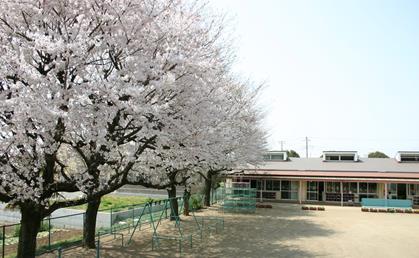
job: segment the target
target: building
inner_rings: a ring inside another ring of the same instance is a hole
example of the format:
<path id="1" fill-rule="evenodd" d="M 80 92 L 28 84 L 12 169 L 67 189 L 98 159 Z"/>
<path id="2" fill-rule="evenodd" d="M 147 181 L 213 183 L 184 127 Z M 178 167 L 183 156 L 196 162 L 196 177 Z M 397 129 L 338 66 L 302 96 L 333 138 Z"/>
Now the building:
<path id="1" fill-rule="evenodd" d="M 363 198 L 402 199 L 411 199 L 414 205 L 419 205 L 419 152 L 410 152 L 402 151 L 398 152 L 395 158 L 360 158 L 356 151 L 324 151 L 321 158 L 288 158 L 286 152 L 280 151 L 274 151 L 264 154 L 264 162 L 256 166 L 249 165 L 236 169 L 227 175 L 227 184 L 234 181 L 249 182 L 252 187 L 257 189 L 257 198 L 267 201 L 272 200 L 305 203 L 324 203 L 346 205 L 354 205 L 360 203 Z"/>

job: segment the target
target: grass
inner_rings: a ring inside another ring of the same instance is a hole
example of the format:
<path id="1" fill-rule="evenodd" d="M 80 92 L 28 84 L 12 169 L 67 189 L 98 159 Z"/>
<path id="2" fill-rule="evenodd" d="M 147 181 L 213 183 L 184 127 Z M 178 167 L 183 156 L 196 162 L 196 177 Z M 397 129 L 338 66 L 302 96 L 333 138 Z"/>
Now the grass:
<path id="1" fill-rule="evenodd" d="M 148 197 L 140 196 L 123 196 L 107 195 L 103 197 L 102 196 L 100 207 L 99 205 L 99 210 L 107 210 L 111 209 L 115 211 L 119 211 L 123 210 L 128 209 L 127 206 L 146 203 L 151 201 L 154 200 Z M 87 206 L 87 204 L 82 204 L 84 205 L 74 206 L 71 208 L 81 210 L 86 210 Z"/>

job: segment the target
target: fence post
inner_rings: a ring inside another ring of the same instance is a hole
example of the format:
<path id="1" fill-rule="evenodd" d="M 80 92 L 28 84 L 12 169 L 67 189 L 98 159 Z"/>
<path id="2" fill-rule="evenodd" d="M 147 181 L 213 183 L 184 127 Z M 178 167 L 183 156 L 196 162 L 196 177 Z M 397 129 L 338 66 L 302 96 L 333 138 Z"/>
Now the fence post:
<path id="1" fill-rule="evenodd" d="M 112 208 L 110 208 L 110 233 L 112 234 L 113 231 L 112 226 L 113 225 L 112 222 L 112 216 L 113 218 L 112 213 Z"/>
<path id="2" fill-rule="evenodd" d="M 49 216 L 48 219 L 48 249 L 51 249 L 51 216 Z"/>
<path id="3" fill-rule="evenodd" d="M 2 241 L 2 257 L 4 258 L 5 256 L 5 240 L 6 236 L 5 231 L 5 225 L 3 225 L 2 228 L 2 232 L 3 236 Z"/>
<path id="4" fill-rule="evenodd" d="M 85 242 L 85 225 L 86 221 L 85 223 L 86 217 L 86 212 L 84 212 L 83 215 L 83 223 L 82 228 L 83 228 L 82 232 L 83 234 L 82 241 L 84 245 Z"/>
<path id="5" fill-rule="evenodd" d="M 62 256 L 62 247 L 59 247 L 58 250 L 58 258 L 61 258 Z"/>
<path id="6" fill-rule="evenodd" d="M 100 236 L 98 233 L 98 237 L 96 251 L 96 258 L 100 258 Z"/>

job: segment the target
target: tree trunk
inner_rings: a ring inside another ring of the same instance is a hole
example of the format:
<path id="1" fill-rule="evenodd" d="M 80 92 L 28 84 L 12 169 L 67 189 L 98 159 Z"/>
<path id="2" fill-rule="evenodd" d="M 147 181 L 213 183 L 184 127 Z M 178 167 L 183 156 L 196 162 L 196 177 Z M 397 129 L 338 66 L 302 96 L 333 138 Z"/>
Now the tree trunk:
<path id="1" fill-rule="evenodd" d="M 21 226 L 19 236 L 18 248 L 17 253 L 17 258 L 31 258 L 35 257 L 36 249 L 36 239 L 40 226 L 41 222 L 43 218 L 42 213 L 37 207 L 21 207 Z"/>
<path id="2" fill-rule="evenodd" d="M 95 249 L 96 247 L 96 243 L 95 239 L 96 233 L 96 222 L 98 210 L 101 202 L 101 197 L 99 197 L 87 203 L 87 209 L 85 215 L 84 223 L 83 238 L 83 243 L 84 247 L 91 249 Z"/>
<path id="3" fill-rule="evenodd" d="M 176 197 L 176 186 L 172 185 L 170 189 L 167 190 L 169 199 L 170 199 L 171 210 L 170 215 L 170 220 L 177 220 L 175 219 L 179 216 L 178 207 L 178 203 Z"/>
<path id="4" fill-rule="evenodd" d="M 189 191 L 186 189 L 185 188 L 184 195 L 184 209 L 183 213 L 185 216 L 189 216 L 190 209 L 189 208 L 189 202 L 191 195 L 190 191 Z"/>
<path id="5" fill-rule="evenodd" d="M 208 207 L 212 206 L 211 205 L 210 201 L 211 197 L 212 180 L 212 176 L 211 173 L 208 173 L 207 178 L 205 178 L 205 182 L 204 195 L 205 193 L 204 200 L 204 205 Z"/>

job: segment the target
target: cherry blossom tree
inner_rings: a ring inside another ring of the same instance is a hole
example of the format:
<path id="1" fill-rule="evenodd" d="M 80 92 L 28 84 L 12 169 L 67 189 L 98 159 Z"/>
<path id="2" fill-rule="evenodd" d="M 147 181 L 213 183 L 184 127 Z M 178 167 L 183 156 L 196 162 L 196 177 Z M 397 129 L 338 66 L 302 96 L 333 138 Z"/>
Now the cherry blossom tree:
<path id="1" fill-rule="evenodd" d="M 237 86 L 233 81 L 229 72 L 230 48 L 222 43 L 222 19 L 211 15 L 200 3 L 156 0 L 64 0 L 48 1 L 44 0 L 20 1 L 4 0 L 0 12 L 0 200 L 20 208 L 22 216 L 17 257 L 35 257 L 36 237 L 41 221 L 57 209 L 88 202 L 84 239 L 88 247 L 94 247 L 95 220 L 101 196 L 117 189 L 128 182 L 158 186 L 167 186 L 155 180 L 167 180 L 169 187 L 184 183 L 194 175 L 196 167 L 211 169 L 229 168 L 251 152 L 243 146 L 249 139 L 258 149 L 260 141 L 251 137 L 263 137 L 258 128 L 258 118 L 245 94 L 245 85 Z M 55 197 L 61 192 L 84 192 L 83 198 L 69 200 Z M 77 169 L 72 169 L 62 150 L 78 161 Z"/>
<path id="2" fill-rule="evenodd" d="M 160 141 L 164 141 L 163 128 L 169 128 L 173 117 L 170 102 L 187 89 L 188 84 L 176 83 L 188 74 L 190 79 L 200 71 L 206 70 L 219 60 L 212 55 L 211 45 L 213 38 L 212 24 L 206 24 L 196 13 L 198 7 L 178 1 L 119 1 L 67 0 L 49 1 L 3 1 L 0 13 L 0 77 L 1 81 L 0 96 L 0 171 L 0 200 L 19 207 L 22 214 L 22 227 L 17 257 L 34 257 L 36 245 L 36 236 L 41 220 L 57 209 L 87 202 L 97 208 L 99 197 L 116 189 L 125 183 L 126 176 L 140 155 L 148 148 L 152 148 L 158 136 Z M 71 153 L 81 160 L 85 169 L 70 173 L 65 163 L 59 159 L 59 152 L 64 145 L 71 146 Z M 76 200 L 58 200 L 53 198 L 57 193 L 82 191 L 86 197 Z"/>

